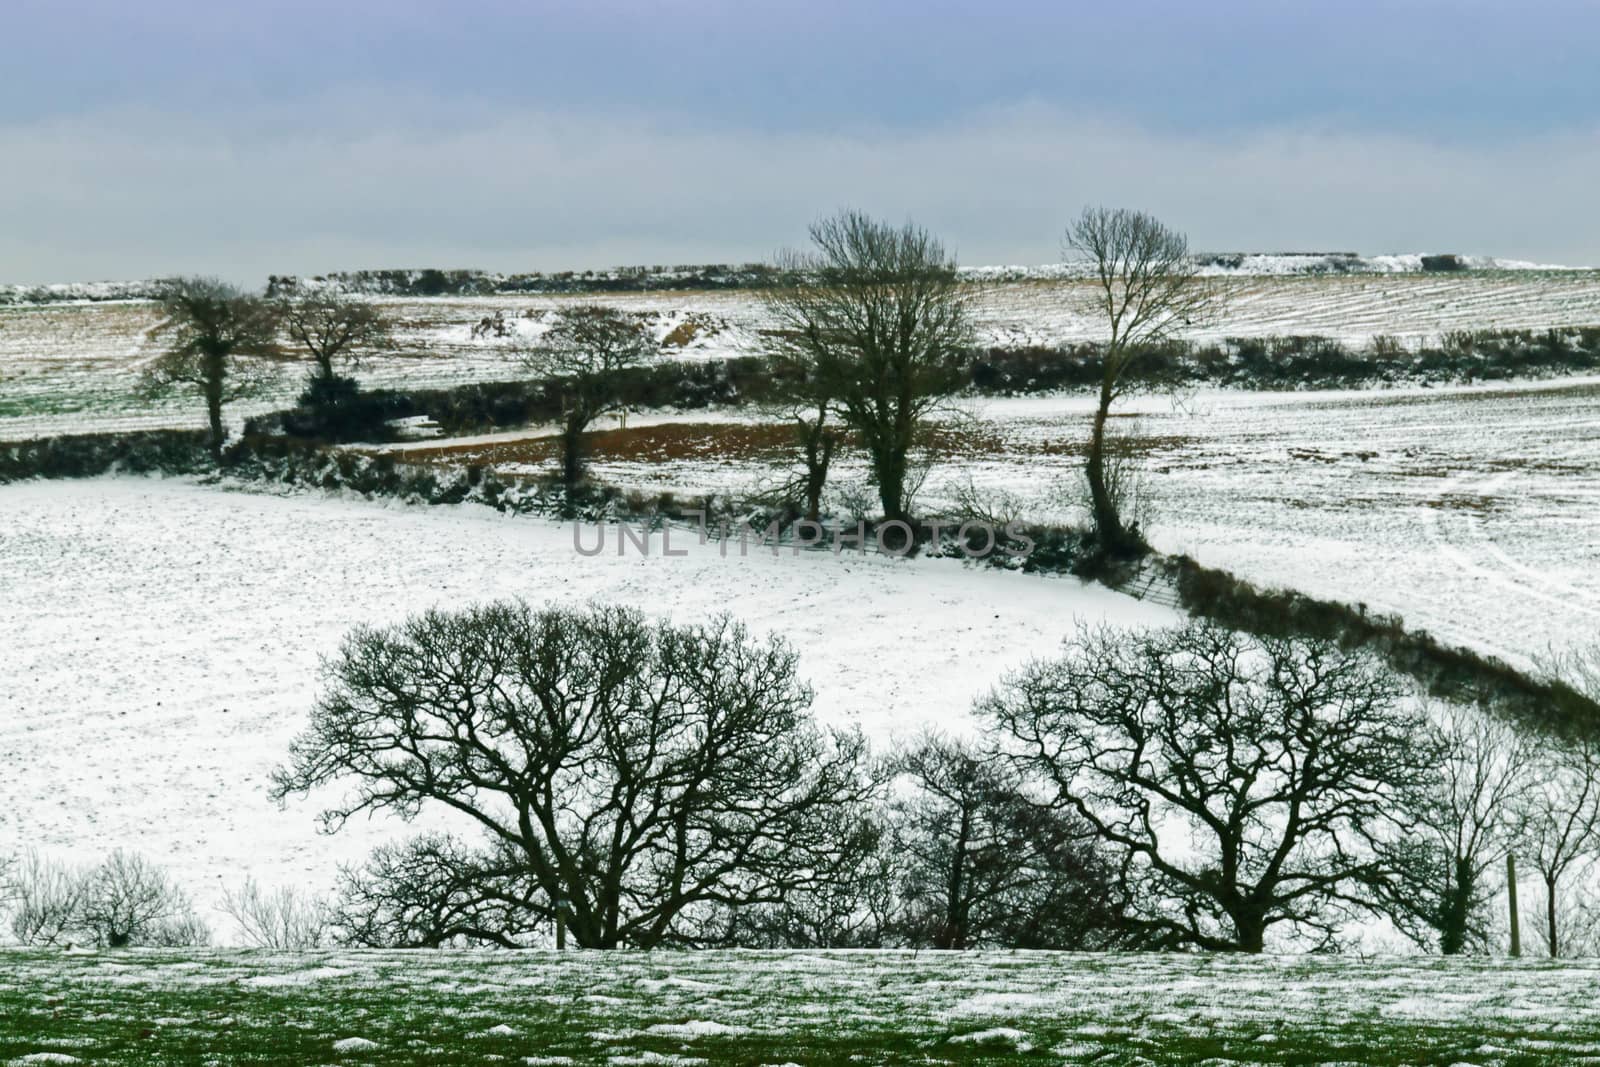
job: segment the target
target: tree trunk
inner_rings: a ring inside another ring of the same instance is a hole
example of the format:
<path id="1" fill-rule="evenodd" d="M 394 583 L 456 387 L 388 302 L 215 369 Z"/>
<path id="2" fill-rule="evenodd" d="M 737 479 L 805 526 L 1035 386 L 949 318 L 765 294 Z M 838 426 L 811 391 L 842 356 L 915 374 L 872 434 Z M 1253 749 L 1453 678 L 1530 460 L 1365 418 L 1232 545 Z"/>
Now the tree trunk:
<path id="1" fill-rule="evenodd" d="M 1515 958 L 1521 956 L 1520 915 L 1519 910 L 1515 859 L 1514 854 L 1508 853 L 1506 857 L 1506 871 L 1509 917 L 1510 939 L 1510 955 Z"/>
<path id="2" fill-rule="evenodd" d="M 575 486 L 581 478 L 583 470 L 582 444 L 583 424 L 569 420 L 561 434 L 562 452 L 562 476 L 564 484 L 570 487 Z"/>
<path id="3" fill-rule="evenodd" d="M 906 467 L 906 455 L 904 450 L 893 446 L 881 447 L 874 457 L 874 470 L 885 521 L 910 521 L 904 510 L 904 486 Z"/>
<path id="4" fill-rule="evenodd" d="M 209 431 L 208 443 L 214 460 L 220 464 L 225 436 L 222 418 L 224 379 L 224 365 L 221 357 L 207 357 L 204 391 L 207 408 Z"/>
<path id="5" fill-rule="evenodd" d="M 1264 942 L 1266 925 L 1264 916 L 1255 914 L 1232 915 L 1238 946 L 1241 951 L 1252 953 L 1260 953 L 1264 951 Z"/>
<path id="6" fill-rule="evenodd" d="M 1100 546 L 1107 555 L 1116 556 L 1125 554 L 1137 546 L 1137 541 L 1128 534 L 1122 523 L 1118 508 L 1107 483 L 1105 457 L 1105 432 L 1113 395 L 1110 379 L 1103 382 L 1093 425 L 1086 466 L 1086 475 L 1090 492 L 1092 517 Z"/>
<path id="7" fill-rule="evenodd" d="M 1552 959 L 1559 957 L 1557 909 L 1557 893 L 1556 878 L 1547 875 L 1545 879 L 1547 892 L 1546 904 L 1547 933 L 1549 945 L 1549 954 Z"/>
<path id="8" fill-rule="evenodd" d="M 1439 917 L 1440 949 L 1442 955 L 1458 955 L 1465 951 L 1467 941 L 1474 881 L 1469 862 L 1457 858 L 1454 862 L 1455 874 L 1450 884 L 1446 886 L 1441 896 Z"/>
<path id="9" fill-rule="evenodd" d="M 951 863 L 946 889 L 946 916 L 935 947 L 942 949 L 961 949 L 966 947 L 966 910 L 964 906 L 964 893 L 966 850 L 971 831 L 972 814 L 970 810 L 963 806 L 956 838 L 952 851 Z"/>
<path id="10" fill-rule="evenodd" d="M 832 435 L 822 428 L 819 421 L 818 427 L 801 430 L 805 438 L 804 446 L 806 467 L 805 494 L 805 518 L 814 523 L 820 521 L 820 501 L 825 486 L 834 443 Z"/>

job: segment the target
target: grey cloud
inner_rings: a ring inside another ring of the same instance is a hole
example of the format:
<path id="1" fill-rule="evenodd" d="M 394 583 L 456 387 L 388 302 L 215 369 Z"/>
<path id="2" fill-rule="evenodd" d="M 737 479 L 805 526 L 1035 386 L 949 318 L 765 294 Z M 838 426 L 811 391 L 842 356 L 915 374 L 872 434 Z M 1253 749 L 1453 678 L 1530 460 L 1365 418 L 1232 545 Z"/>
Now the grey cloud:
<path id="1" fill-rule="evenodd" d="M 731 132 L 665 116 L 622 118 L 493 111 L 476 102 L 406 121 L 404 108 L 346 99 L 306 117 L 266 114 L 189 120 L 138 110 L 0 126 L 0 281 L 35 283 L 206 271 L 257 284 L 268 274 L 386 266 L 464 266 L 517 270 L 758 259 L 801 239 L 811 217 L 847 203 L 896 219 L 911 216 L 945 236 L 967 263 L 1035 263 L 1055 260 L 1060 226 L 1085 201 L 1140 206 L 1187 230 L 1198 247 L 1229 250 L 1350 249 L 1366 252 L 1446 250 L 1569 263 L 1600 261 L 1600 217 L 1591 210 L 1593 176 L 1600 171 L 1600 138 L 1586 131 L 1466 144 L 1313 126 L 1187 136 L 1038 106 L 996 110 L 916 131 L 860 127 L 828 133 Z"/>

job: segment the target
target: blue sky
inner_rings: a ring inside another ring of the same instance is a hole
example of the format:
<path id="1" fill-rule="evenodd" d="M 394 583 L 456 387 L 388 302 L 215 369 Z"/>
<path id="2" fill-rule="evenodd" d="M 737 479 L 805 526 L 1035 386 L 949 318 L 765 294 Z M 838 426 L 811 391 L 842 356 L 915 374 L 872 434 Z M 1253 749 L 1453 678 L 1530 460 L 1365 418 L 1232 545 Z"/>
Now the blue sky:
<path id="1" fill-rule="evenodd" d="M 32 282 L 206 271 L 257 282 L 266 274 L 406 264 L 532 269 L 761 258 L 800 239 L 809 218 L 845 204 L 920 221 L 948 237 L 968 263 L 1055 260 L 1060 227 L 1086 201 L 1152 209 L 1209 249 L 1450 250 L 1561 262 L 1600 262 L 1600 63 L 1600 5 L 1592 2 L 1098 3 L 659 3 L 363 2 L 4 0 L 0 47 L 0 281 Z"/>

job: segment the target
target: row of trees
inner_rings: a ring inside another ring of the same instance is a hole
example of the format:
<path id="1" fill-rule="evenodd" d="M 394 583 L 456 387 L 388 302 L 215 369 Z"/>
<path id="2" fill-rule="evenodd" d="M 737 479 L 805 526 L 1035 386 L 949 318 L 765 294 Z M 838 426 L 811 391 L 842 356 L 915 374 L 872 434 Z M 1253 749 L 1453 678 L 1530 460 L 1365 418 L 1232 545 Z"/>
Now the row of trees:
<path id="1" fill-rule="evenodd" d="M 12 936 L 22 944 L 69 947 L 75 943 L 116 948 L 133 945 L 174 946 L 203 945 L 209 942 L 210 930 L 196 913 L 187 894 L 159 867 L 137 854 L 117 849 L 98 865 L 82 867 L 54 860 L 35 852 L 15 857 L 0 857 L 0 914 L 8 914 Z"/>
<path id="2" fill-rule="evenodd" d="M 184 947 L 210 944 L 213 932 L 184 889 L 166 871 L 140 854 L 117 849 L 98 865 L 77 865 L 34 851 L 0 858 L 0 918 L 16 943 L 48 947 Z M 329 944 L 334 936 L 333 911 L 323 898 L 287 887 L 268 889 L 248 877 L 239 887 L 226 892 L 218 910 L 231 920 L 246 945 L 276 949 L 307 949 Z"/>
<path id="3" fill-rule="evenodd" d="M 212 454 L 220 459 L 225 436 L 222 414 L 225 404 L 256 391 L 271 377 L 275 362 L 288 357 L 280 338 L 285 334 L 314 365 L 308 381 L 308 395 L 325 403 L 351 384 L 337 372 L 356 364 L 364 352 L 388 342 L 390 325 L 378 305 L 326 291 L 271 301 L 213 278 L 190 277 L 166 283 L 161 300 L 162 318 L 149 333 L 164 349 L 145 372 L 145 386 L 154 392 L 180 386 L 194 389 L 205 402 Z"/>
<path id="4" fill-rule="evenodd" d="M 853 434 L 867 452 L 885 520 L 910 520 L 912 453 L 925 432 L 927 420 L 960 385 L 975 341 L 976 286 L 960 280 L 954 256 L 929 232 L 914 225 L 892 226 L 847 210 L 811 226 L 812 250 L 782 256 L 780 267 L 801 283 L 764 292 L 765 305 L 775 323 L 772 351 L 791 384 L 786 415 L 794 422 L 802 467 L 795 490 L 807 517 L 815 521 L 837 437 L 829 420 Z M 1127 522 L 1116 471 L 1109 457 L 1108 424 L 1113 404 L 1142 380 L 1140 361 L 1178 332 L 1204 325 L 1222 311 L 1223 292 L 1201 278 L 1185 237 L 1142 212 L 1094 207 L 1085 210 L 1065 231 L 1063 254 L 1086 264 L 1092 283 L 1092 311 L 1106 329 L 1100 386 L 1085 455 L 1085 478 L 1098 551 L 1111 558 L 1139 555 L 1146 548 L 1136 526 Z"/>
<path id="5" fill-rule="evenodd" d="M 433 831 L 377 849 L 363 865 L 346 869 L 330 902 L 246 883 L 222 906 L 251 944 L 284 949 L 330 943 L 410 947 L 468 943 L 516 946 L 546 941 L 558 920 L 586 948 L 672 945 L 1263 949 L 1273 945 L 1330 948 L 1361 917 L 1381 917 L 1420 945 L 1451 954 L 1491 947 L 1502 863 L 1515 850 L 1540 886 L 1536 931 L 1551 956 L 1596 947 L 1591 878 L 1600 866 L 1600 742 L 1527 737 L 1477 709 L 1419 705 L 1373 657 L 1316 641 L 1248 637 L 1202 624 L 1152 631 L 1080 630 L 1058 655 L 1012 673 L 974 708 L 981 731 L 969 740 L 931 733 L 876 758 L 856 731 L 820 727 L 794 653 L 779 639 L 758 640 L 728 618 L 678 627 L 619 608 L 556 609 L 504 602 L 353 633 L 328 665 L 325 692 L 273 784 L 279 798 L 325 788 L 347 789 L 322 815 L 330 833 L 359 812 L 453 816 L 478 827 L 476 836 Z M 30 855 L 0 861 L 0 905 L 24 944 L 201 945 L 211 936 L 183 890 L 145 858 L 121 851 L 88 868 Z M 1595 659 L 1572 659 L 1573 678 L 1594 682 Z"/>
<path id="6" fill-rule="evenodd" d="M 559 919 L 582 947 L 739 944 L 1205 948 L 1256 951 L 1275 943 L 1330 947 L 1357 916 L 1381 915 L 1419 942 L 1453 953 L 1486 945 L 1491 868 L 1518 839 L 1530 842 L 1556 914 L 1558 883 L 1600 850 L 1593 749 L 1553 743 L 1537 753 L 1473 709 L 1438 710 L 1430 718 L 1373 657 L 1312 640 L 1252 638 L 1201 624 L 1156 631 L 1082 630 L 1056 657 L 1012 674 L 975 708 L 984 732 L 972 742 L 931 735 L 883 759 L 872 756 L 858 732 L 817 725 L 794 653 L 780 639 L 758 640 L 728 619 L 677 627 L 611 606 L 572 610 L 500 603 L 456 613 L 426 613 L 394 628 L 357 630 L 327 667 L 327 689 L 274 783 L 280 798 L 335 786 L 348 790 L 322 816 L 329 832 L 357 813 L 450 811 L 480 828 L 476 839 L 434 832 L 378 850 L 363 867 L 345 871 L 334 922 L 344 940 L 373 945 L 522 944 L 543 938 Z"/>
<path id="7" fill-rule="evenodd" d="M 955 257 L 934 235 L 913 224 L 892 226 L 855 211 L 842 211 L 810 226 L 811 249 L 782 254 L 777 265 L 789 284 L 760 291 L 772 325 L 765 336 L 780 388 L 779 416 L 793 424 L 800 471 L 780 492 L 808 519 L 817 521 L 833 458 L 846 432 L 865 450 L 884 520 L 908 522 L 918 477 L 913 455 L 924 440 L 929 420 L 963 384 L 976 342 L 975 307 L 979 287 L 960 278 Z M 1223 292 L 1202 279 L 1184 236 L 1141 212 L 1090 207 L 1065 232 L 1063 254 L 1086 263 L 1092 280 L 1093 311 L 1107 329 L 1101 380 L 1083 468 L 1098 549 L 1110 557 L 1138 555 L 1145 547 L 1136 527 L 1125 520 L 1116 470 L 1109 459 L 1108 424 L 1113 404 L 1145 378 L 1139 372 L 1142 358 L 1183 330 L 1203 325 L 1222 311 Z M 636 318 L 614 308 L 587 304 L 559 311 L 547 335 L 525 352 L 528 367 L 563 384 L 563 475 L 572 483 L 581 475 L 582 434 L 593 419 L 620 404 L 619 376 L 655 351 L 654 341 Z"/>
<path id="8" fill-rule="evenodd" d="M 961 385 L 975 345 L 974 285 L 959 278 L 955 257 L 935 236 L 915 225 L 892 226 L 851 210 L 818 221 L 810 228 L 811 250 L 780 255 L 781 277 L 798 281 L 761 292 L 771 323 L 767 344 L 784 388 L 780 415 L 795 426 L 800 472 L 788 491 L 808 519 L 817 520 L 833 456 L 846 432 L 866 451 L 884 520 L 908 521 L 916 480 L 914 456 L 930 418 Z M 1107 329 L 1102 376 L 1086 452 L 1085 474 L 1098 547 L 1111 556 L 1136 554 L 1144 548 L 1136 527 L 1126 522 L 1108 455 L 1108 422 L 1114 402 L 1138 381 L 1139 360 L 1178 331 L 1197 326 L 1219 313 L 1221 294 L 1199 276 L 1185 238 L 1145 213 L 1091 207 L 1067 229 L 1063 252 L 1086 263 L 1093 281 L 1094 310 Z M 167 286 L 161 322 L 152 332 L 167 345 L 147 376 L 153 387 L 192 386 L 205 400 L 213 450 L 221 455 L 223 404 L 257 386 L 264 360 L 282 356 L 281 333 L 315 364 L 307 399 L 334 404 L 354 388 L 337 370 L 390 337 L 380 306 L 325 291 L 273 302 L 210 279 L 181 279 Z M 597 418 L 620 407 L 625 374 L 658 352 L 659 345 L 639 317 L 603 304 L 560 308 L 535 342 L 507 346 L 530 372 L 553 383 L 561 395 L 561 476 L 570 485 L 582 479 L 584 435 Z"/>

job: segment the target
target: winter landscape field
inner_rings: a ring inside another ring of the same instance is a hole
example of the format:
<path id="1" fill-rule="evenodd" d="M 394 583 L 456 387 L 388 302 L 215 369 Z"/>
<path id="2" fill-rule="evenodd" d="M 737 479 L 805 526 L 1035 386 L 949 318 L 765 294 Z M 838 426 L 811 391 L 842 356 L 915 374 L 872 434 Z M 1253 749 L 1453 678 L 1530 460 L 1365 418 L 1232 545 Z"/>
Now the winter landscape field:
<path id="1" fill-rule="evenodd" d="M 1342 3 L 738 2 L 11 0 L 0 23 L 0 1067 L 1061 1064 L 1137 1067 L 1539 1067 L 1600 1062 L 1600 130 L 1600 6 L 1567 1 Z"/>
<path id="2" fill-rule="evenodd" d="M 377 812 L 325 833 L 317 818 L 338 788 L 280 801 L 273 788 L 351 630 L 509 598 L 573 609 L 608 602 L 690 626 L 725 613 L 794 649 L 818 723 L 861 732 L 876 752 L 894 752 L 931 729 L 959 740 L 978 736 L 974 708 L 1008 677 L 1098 626 L 1149 632 L 1184 620 L 1171 589 L 1004 569 L 955 558 L 707 543 L 676 518 L 630 549 L 616 525 L 306 484 L 221 474 L 140 475 L 112 470 L 93 478 L 22 480 L 0 487 L 0 624 L 7 654 L 0 735 L 0 843 L 25 843 L 31 857 L 86 870 L 117 849 L 136 851 L 179 885 L 214 943 L 260 948 L 0 948 L 0 1058 L 13 1063 L 247 1061 L 619 1063 L 751 1062 L 1451 1063 L 1508 1065 L 1600 1061 L 1589 964 L 1425 959 L 1391 924 L 1346 923 L 1339 941 L 1363 956 L 851 952 L 547 953 L 451 952 L 414 958 L 311 938 L 297 952 L 253 933 L 235 903 L 253 887 L 324 902 L 368 855 L 426 833 L 472 833 L 471 817 L 431 807 L 412 821 Z M 1356 606 L 1523 669 L 1587 648 L 1600 614 L 1600 379 L 1580 374 L 1462 383 L 1407 380 L 1356 389 L 1150 388 L 1118 406 L 1115 433 L 1139 470 L 1135 505 L 1151 546 L 1260 583 Z M 1420 346 L 1457 331 L 1585 326 L 1600 319 L 1600 276 L 1585 271 L 1495 270 L 1491 272 L 1225 276 L 1230 309 L 1208 337 L 1326 336 Z M 70 300 L 0 308 L 0 433 L 13 441 L 202 426 L 191 399 L 143 392 L 137 374 L 160 350 L 155 303 Z M 957 515 L 975 499 L 1033 523 L 1083 523 L 1082 465 L 1093 396 L 1062 388 L 1028 396 L 956 395 L 932 414 L 918 509 Z M 767 404 L 642 408 L 604 417 L 589 436 L 586 476 L 622 494 L 677 501 L 758 499 L 793 470 L 784 416 Z M 363 385 L 401 389 L 515 380 L 527 371 L 514 357 L 573 297 L 361 297 L 395 320 L 395 342 L 360 363 Z M 594 297 L 645 326 L 664 360 L 760 356 L 774 328 L 751 293 L 668 292 Z M 327 457 L 399 463 L 450 482 L 468 468 L 516 482 L 559 476 L 557 426 L 537 424 L 413 441 L 352 441 L 327 447 Z M 1095 336 L 1078 282 L 1034 279 L 973 288 L 983 342 L 996 348 L 1061 345 Z M 849 443 L 836 455 L 826 507 L 850 515 L 873 496 L 870 457 Z M 228 409 L 229 423 L 291 403 L 300 383 L 291 364 L 279 385 Z M 1562 917 L 1582 937 L 1589 912 Z"/>

